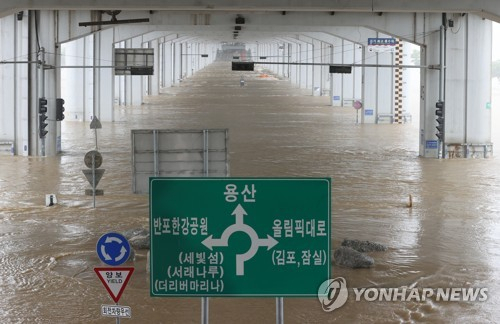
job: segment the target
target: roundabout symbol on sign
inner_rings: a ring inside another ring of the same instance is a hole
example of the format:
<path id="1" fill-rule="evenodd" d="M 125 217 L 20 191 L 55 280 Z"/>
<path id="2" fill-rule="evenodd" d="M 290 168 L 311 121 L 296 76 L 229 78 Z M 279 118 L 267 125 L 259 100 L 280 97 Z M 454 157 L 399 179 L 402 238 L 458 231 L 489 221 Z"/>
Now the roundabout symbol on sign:
<path id="1" fill-rule="evenodd" d="M 236 275 L 240 276 L 244 276 L 244 263 L 254 257 L 260 247 L 267 247 L 268 251 L 279 242 L 269 235 L 265 238 L 259 238 L 255 230 L 244 222 L 244 216 L 248 214 L 239 203 L 233 213 L 231 214 L 235 216 L 235 224 L 231 225 L 223 231 L 221 238 L 213 238 L 213 234 L 209 236 L 201 243 L 212 251 L 214 246 L 217 247 L 228 247 L 229 237 L 236 232 L 244 232 L 250 237 L 251 241 L 250 249 L 245 253 L 236 255 Z"/>
<path id="2" fill-rule="evenodd" d="M 129 257 L 131 252 L 131 248 L 129 243 L 126 238 L 122 235 L 118 233 L 111 232 L 101 236 L 97 243 L 96 249 L 99 257 L 101 261 L 108 265 L 115 266 L 121 265 L 127 261 Z"/>

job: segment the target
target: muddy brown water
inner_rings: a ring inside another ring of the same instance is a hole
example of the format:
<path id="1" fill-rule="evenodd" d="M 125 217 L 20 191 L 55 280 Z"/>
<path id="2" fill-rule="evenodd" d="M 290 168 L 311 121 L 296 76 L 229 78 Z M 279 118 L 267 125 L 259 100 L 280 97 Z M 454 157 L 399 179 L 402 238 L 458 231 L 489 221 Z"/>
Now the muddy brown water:
<path id="1" fill-rule="evenodd" d="M 315 97 L 283 80 L 263 76 L 257 72 L 245 73 L 245 87 L 239 85 L 241 73 L 230 71 L 228 63 L 215 63 L 157 97 L 151 97 L 141 106 L 115 108 L 116 123 L 103 122 L 103 128 L 98 131 L 98 144 L 106 171 L 99 185 L 105 195 L 96 199 L 97 208 L 92 209 L 92 198 L 84 195 L 84 190 L 90 186 L 82 175 L 84 153 L 94 148 L 94 136 L 87 123 L 64 120 L 62 128 L 62 154 L 55 157 L 0 156 L 0 323 L 115 323 L 113 318 L 100 317 L 100 304 L 113 304 L 92 268 L 101 265 L 95 251 L 97 239 L 104 233 L 148 226 L 148 196 L 131 194 L 131 129 L 186 129 L 229 128 L 230 175 L 256 177 L 332 177 L 332 244 L 335 249 L 344 238 L 376 241 L 389 247 L 389 251 L 372 253 L 376 263 L 373 268 L 355 270 L 332 266 L 332 277 L 345 277 L 349 288 L 397 287 L 488 287 L 488 300 L 483 302 L 396 301 L 356 302 L 351 290 L 347 304 L 331 313 L 324 312 L 317 298 L 285 298 L 285 323 L 385 323 L 418 322 L 443 323 L 497 322 L 500 315 L 498 294 L 500 270 L 500 161 L 496 158 L 485 160 L 439 160 L 418 158 L 418 121 L 404 125 L 356 125 L 356 113 L 353 109 L 328 106 L 328 97 Z M 119 303 L 132 307 L 132 319 L 122 319 L 122 323 L 198 323 L 200 319 L 200 298 L 150 298 L 149 293 L 149 278 L 146 272 L 146 251 L 138 251 L 134 265 L 136 270 Z M 275 323 L 275 300 L 271 298 L 210 298 L 210 323 Z M 59 200 L 56 206 L 44 207 L 45 196 L 54 192 Z M 409 194 L 413 196 L 413 208 L 406 208 Z"/>

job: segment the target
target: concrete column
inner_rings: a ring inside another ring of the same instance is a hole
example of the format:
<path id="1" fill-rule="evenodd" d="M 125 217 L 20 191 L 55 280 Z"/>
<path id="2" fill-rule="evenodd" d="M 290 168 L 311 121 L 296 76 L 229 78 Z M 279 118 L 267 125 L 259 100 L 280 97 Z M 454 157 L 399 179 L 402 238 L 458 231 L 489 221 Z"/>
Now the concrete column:
<path id="1" fill-rule="evenodd" d="M 172 86 L 173 82 L 173 66 L 174 62 L 173 53 L 173 43 L 170 41 L 167 42 L 162 45 L 164 49 L 163 54 L 164 82 L 163 87 L 167 88 Z"/>
<path id="2" fill-rule="evenodd" d="M 394 94 L 394 69 L 389 67 L 363 67 L 364 80 L 363 89 L 364 105 L 362 122 L 367 123 L 376 123 L 378 115 L 380 117 L 379 122 L 392 122 L 394 117 L 394 104 L 393 100 Z M 366 64 L 393 65 L 393 52 L 369 52 L 366 46 L 364 48 L 364 61 Z M 389 37 L 386 35 L 377 35 L 377 37 Z M 387 116 L 382 118 L 382 115 Z"/>
<path id="3" fill-rule="evenodd" d="M 178 42 L 174 42 L 173 45 L 173 84 L 178 84 L 182 78 L 183 71 L 182 52 L 182 43 Z"/>
<path id="4" fill-rule="evenodd" d="M 0 98 L 2 98 L 0 125 L 0 146 L 2 150 L 1 154 L 29 155 L 29 140 L 30 136 L 29 121 L 32 112 L 28 109 L 28 102 L 29 84 L 27 80 L 28 71 L 30 67 L 28 64 L 0 64 Z M 23 12 L 23 20 L 18 20 L 14 14 L 0 19 L 0 41 L 3 46 L 0 47 L 0 61 L 14 62 L 15 61 L 27 61 L 30 59 L 28 45 L 28 40 L 29 36 L 27 12 Z M 31 127 L 34 128 L 36 134 L 36 127 Z"/>
<path id="5" fill-rule="evenodd" d="M 125 75 L 124 77 L 123 75 L 124 81 L 124 87 L 125 105 L 133 105 L 133 83 L 132 76 L 130 75 Z M 124 48 L 133 48 L 132 41 L 130 39 L 124 42 Z"/>
<path id="6" fill-rule="evenodd" d="M 117 75 L 119 76 L 115 76 L 115 86 L 114 103 L 116 104 L 125 106 L 127 104 L 126 95 L 126 80 L 127 80 L 125 75 Z M 125 48 L 125 42 L 123 41 L 121 42 L 115 43 L 115 48 Z"/>
<path id="7" fill-rule="evenodd" d="M 193 62 L 193 71 L 196 72 L 200 69 L 200 58 L 201 54 L 200 49 L 200 43 L 195 43 L 194 45 L 193 54 L 194 54 L 192 62 Z"/>
<path id="8" fill-rule="evenodd" d="M 266 44 L 264 51 L 264 56 L 268 57 L 272 55 L 272 48 L 273 44 Z M 265 68 L 271 70 L 269 71 L 273 71 L 273 66 L 269 64 L 265 64 Z M 267 61 L 270 59 L 267 59 L 263 61 Z"/>
<path id="9" fill-rule="evenodd" d="M 187 45 L 186 43 L 187 50 L 187 54 L 186 58 L 187 64 L 187 74 L 188 76 L 192 76 L 195 72 L 196 67 L 195 60 L 196 47 L 196 43 L 188 43 Z"/>
<path id="10" fill-rule="evenodd" d="M 200 55 L 202 54 L 207 54 L 210 56 L 206 57 L 202 57 L 200 56 L 200 69 L 204 69 L 214 57 L 211 52 L 210 45 L 209 47 L 206 43 L 202 43 L 201 45 L 200 43 Z"/>
<path id="11" fill-rule="evenodd" d="M 185 42 L 181 42 L 180 45 L 181 53 L 180 51 L 181 71 L 180 78 L 181 80 L 185 79 L 188 75 L 187 56 L 185 55 L 183 55 L 187 53 L 187 43 Z"/>
<path id="12" fill-rule="evenodd" d="M 86 82 L 85 78 L 87 69 L 83 68 L 61 68 L 61 96 L 65 101 L 65 120 L 76 121 L 81 121 L 85 119 L 86 91 Z M 62 66 L 82 66 L 86 65 L 86 54 L 85 47 L 86 43 L 85 38 L 81 38 L 74 41 L 66 43 L 60 45 L 61 49 L 61 62 Z"/>
<path id="13" fill-rule="evenodd" d="M 375 112 L 375 119 L 377 116 L 377 114 L 385 114 L 394 116 L 394 68 L 380 67 L 377 72 L 377 108 Z M 376 54 L 377 56 L 378 64 L 383 65 L 393 65 L 394 61 L 394 52 L 382 52 Z M 377 37 L 388 37 L 390 36 L 384 35 L 383 35 Z"/>
<path id="14" fill-rule="evenodd" d="M 298 65 L 293 64 L 290 66 L 291 72 L 291 79 L 293 83 L 299 87 L 300 87 L 300 69 Z M 295 62 L 299 62 L 300 56 L 300 45 L 296 43 L 291 42 L 290 44 L 291 48 L 291 55 L 290 59 L 292 63 Z"/>
<path id="15" fill-rule="evenodd" d="M 362 89 L 361 85 L 362 77 L 362 68 L 360 67 L 353 67 L 352 72 L 353 77 L 354 99 L 358 100 L 362 98 Z M 354 46 L 354 63 L 363 62 L 363 46 L 359 44 L 355 43 Z"/>
<path id="16" fill-rule="evenodd" d="M 157 65 L 158 70 L 154 73 L 158 73 L 158 85 L 160 90 L 164 85 L 164 37 L 161 38 L 157 40 L 158 46 L 157 44 L 158 50 L 158 58 L 157 62 L 158 66 Z"/>
<path id="17" fill-rule="evenodd" d="M 2 105 L 0 105 L 1 118 L 0 119 L 0 142 L 6 143 L 1 146 L 2 150 L 11 150 L 10 143 L 14 143 L 16 135 L 16 127 L 22 127 L 17 120 L 17 107 L 20 99 L 16 92 L 19 84 L 11 80 L 16 80 L 17 72 L 16 68 L 17 64 L 0 64 L 0 96 L 2 99 Z M 13 62 L 17 60 L 17 53 L 16 38 L 17 30 L 20 26 L 16 23 L 15 15 L 11 15 L 0 19 L 0 40 L 2 45 L 0 48 L 0 61 L 7 60 Z M 16 106 L 16 110 L 11 108 Z M 1 152 L 3 155 L 5 152 Z"/>
<path id="18" fill-rule="evenodd" d="M 148 77 L 150 85 L 149 90 L 149 95 L 158 95 L 159 93 L 160 79 L 160 47 L 158 40 L 156 39 L 157 40 L 152 40 L 150 43 L 150 47 L 154 49 L 154 64 L 153 62 L 154 75 Z"/>
<path id="19" fill-rule="evenodd" d="M 299 86 L 304 89 L 308 88 L 308 67 L 305 65 L 299 65 L 299 75 L 300 79 Z M 309 55 L 308 54 L 308 44 L 306 43 L 302 43 L 300 44 L 299 45 L 299 59 L 298 61 L 302 63 L 303 62 L 307 63 Z"/>
<path id="20" fill-rule="evenodd" d="M 268 57 L 267 61 L 276 62 L 279 51 L 279 44 L 277 43 L 274 43 L 270 44 Z M 279 66 L 275 64 L 269 64 L 269 67 L 272 72 L 277 75 L 279 74 Z"/>
<path id="21" fill-rule="evenodd" d="M 458 141 L 461 137 L 464 143 L 476 144 L 491 143 L 491 87 L 492 25 L 491 21 L 484 20 L 478 16 L 472 15 L 466 15 L 460 23 L 466 24 L 466 29 L 463 36 L 466 44 L 465 58 L 466 86 L 466 95 L 464 99 L 465 105 L 463 113 L 467 122 L 465 123 L 463 133 L 459 135 L 453 126 L 446 142 L 451 143 Z M 450 90 L 445 98 L 453 108 L 455 96 L 453 95 L 454 91 Z M 447 78 L 452 79 L 455 69 L 447 69 Z M 449 32 L 449 42 L 452 47 L 454 43 L 453 33 Z M 449 111 L 456 115 L 456 111 L 452 109 L 448 109 L 446 113 Z M 447 62 L 451 60 L 454 55 L 448 55 Z M 456 31 L 456 27 L 449 31 Z M 446 83 L 451 83 L 451 80 Z"/>
<path id="22" fill-rule="evenodd" d="M 363 62 L 362 57 L 363 53 L 362 46 L 346 39 L 353 38 L 360 39 L 365 38 L 359 33 L 364 30 L 357 30 L 353 35 L 350 29 L 343 29 L 341 30 L 335 29 L 335 31 L 347 37 L 345 39 L 335 36 L 329 32 L 309 32 L 304 34 L 323 43 L 323 63 L 336 64 L 341 64 L 358 63 Z M 330 92 L 332 106 L 342 106 L 344 103 L 348 105 L 352 105 L 352 99 L 362 99 L 361 89 L 362 69 L 354 66 L 351 74 L 329 74 L 329 66 L 322 66 L 322 75 L 323 89 Z"/>
<path id="23" fill-rule="evenodd" d="M 361 112 L 361 123 L 375 123 L 376 119 L 377 106 L 378 102 L 378 67 L 362 67 L 363 78 L 362 89 L 363 104 L 363 108 Z M 366 45 L 363 49 L 363 62 L 366 64 L 378 64 L 378 55 L 368 51 Z"/>
<path id="24" fill-rule="evenodd" d="M 142 88 L 140 105 L 144 102 L 144 97 L 148 96 L 150 94 L 152 85 L 150 81 L 150 76 L 145 75 L 141 76 L 140 76 Z M 149 42 L 144 42 L 143 40 L 142 44 L 142 48 L 149 48 Z M 155 75 L 154 68 L 154 62 L 155 58 L 153 55 L 153 76 Z"/>
<path id="25" fill-rule="evenodd" d="M 143 101 L 144 88 L 143 87 L 143 76 L 130 76 L 129 78 L 131 86 L 130 90 L 131 94 L 131 99 L 130 104 L 133 105 L 141 105 Z M 142 48 L 142 37 L 135 37 L 134 39 L 133 37 L 130 44 L 131 48 Z"/>
<path id="26" fill-rule="evenodd" d="M 284 58 L 286 50 L 284 44 L 281 42 L 279 42 L 278 45 L 278 50 L 276 54 L 276 58 L 273 61 L 284 63 Z M 277 66 L 277 70 L 278 76 L 283 77 L 284 77 L 285 73 L 285 68 L 284 64 L 278 64 Z"/>
<path id="27" fill-rule="evenodd" d="M 454 19 L 454 28 L 447 27 L 446 34 L 446 74 L 444 99 L 445 103 L 445 142 L 447 149 L 454 149 L 463 145 L 475 146 L 490 145 L 491 141 L 491 112 L 490 108 L 491 96 L 491 21 L 485 20 L 477 16 L 469 14 L 464 16 L 460 15 L 448 15 L 447 19 Z M 438 157 L 438 151 L 435 147 L 436 143 L 436 128 L 435 104 L 439 97 L 439 72 L 435 69 L 429 69 L 422 72 L 422 100 L 420 117 L 421 121 L 420 155 L 426 157 Z M 439 65 L 439 56 L 440 40 L 439 33 L 434 33 L 425 39 L 426 49 L 421 59 L 424 64 L 433 65 Z M 434 22 L 434 26 L 440 25 L 442 21 L 441 15 L 435 15 L 430 22 Z M 464 148 L 459 156 L 468 158 L 468 152 Z"/>
<path id="28" fill-rule="evenodd" d="M 56 99 L 58 88 L 58 84 L 57 80 L 59 76 L 59 72 L 54 69 L 50 69 L 46 68 L 43 73 L 44 77 L 43 83 L 39 84 L 37 98 L 44 96 L 47 100 L 47 105 L 48 109 L 47 113 L 48 119 L 45 121 L 48 125 L 46 129 L 48 132 L 44 139 L 40 140 L 42 143 L 39 151 L 41 155 L 45 152 L 45 156 L 54 156 L 57 152 L 58 137 L 60 142 L 60 132 L 58 135 L 58 122 L 55 121 L 56 113 L 55 114 Z M 38 29 L 38 40 L 41 47 L 45 48 L 45 65 L 57 66 L 59 50 L 56 46 L 56 25 L 54 11 L 40 11 L 37 19 L 39 24 Z M 37 33 L 32 28 L 31 33 Z M 43 149 L 43 141 L 45 146 Z M 39 78 L 40 82 L 43 80 Z M 42 29 L 43 33 L 40 32 Z"/>
<path id="29" fill-rule="evenodd" d="M 94 70 L 94 102 L 92 115 L 98 117 L 102 121 L 114 121 L 113 97 L 114 81 L 114 70 L 111 68 L 99 68 L 99 66 L 110 66 L 111 62 L 113 62 L 113 53 L 114 33 L 113 29 L 107 29 L 94 34 L 94 66 L 97 66 Z"/>
<path id="30" fill-rule="evenodd" d="M 356 98 L 354 98 L 354 78 L 352 73 L 348 74 L 341 74 L 342 80 L 342 106 L 346 105 L 347 106 L 352 106 L 352 100 Z M 346 40 L 342 40 L 342 64 L 350 64 L 354 63 L 354 52 L 355 44 L 352 42 Z"/>
<path id="31" fill-rule="evenodd" d="M 28 76 L 29 66 L 24 64 L 15 66 L 16 72 L 16 86 L 15 97 L 17 98 L 15 106 L 15 127 L 14 150 L 13 154 L 27 156 L 29 153 L 29 140 L 30 132 L 28 122 L 30 118 L 29 107 L 29 89 Z M 28 13 L 26 10 L 23 14 L 23 21 L 16 20 L 15 25 L 15 37 L 16 43 L 15 45 L 16 53 L 15 57 L 30 60 L 29 37 L 29 24 Z"/>
<path id="32" fill-rule="evenodd" d="M 312 96 L 321 96 L 322 92 L 321 83 L 321 70 L 322 70 L 320 65 L 313 65 L 311 69 L 312 73 Z M 322 44 L 319 40 L 311 39 L 311 44 L 312 50 L 311 54 L 312 56 L 311 61 L 315 64 L 322 64 Z"/>
<path id="33" fill-rule="evenodd" d="M 284 75 L 290 82 L 291 80 L 291 75 L 290 66 L 288 63 L 290 62 L 291 56 L 291 44 L 287 42 L 285 43 L 284 44 L 284 48 L 285 48 L 283 60 L 284 64 L 285 75 Z"/>
<path id="34" fill-rule="evenodd" d="M 184 43 L 183 46 L 183 57 L 182 55 L 183 62 L 184 74 L 184 78 L 188 78 L 192 73 L 192 66 L 191 62 L 192 58 L 191 56 L 192 50 L 192 44 L 190 43 Z"/>
<path id="35" fill-rule="evenodd" d="M 327 65 L 323 65 L 319 68 L 321 68 L 321 95 L 329 94 L 330 90 L 330 85 L 329 66 Z M 331 48 L 329 43 L 321 42 L 322 46 L 321 47 L 321 58 L 322 63 L 324 63 L 328 64 L 330 61 L 330 52 Z"/>
<path id="36" fill-rule="evenodd" d="M 85 103 L 84 108 L 84 114 L 83 121 L 88 121 L 90 116 L 94 110 L 94 100 L 95 96 L 94 89 L 94 70 L 90 68 L 85 68 L 84 74 L 85 84 L 85 94 L 84 99 Z M 93 63 L 94 47 L 94 35 L 91 35 L 84 38 L 85 48 L 85 65 L 90 67 Z"/>

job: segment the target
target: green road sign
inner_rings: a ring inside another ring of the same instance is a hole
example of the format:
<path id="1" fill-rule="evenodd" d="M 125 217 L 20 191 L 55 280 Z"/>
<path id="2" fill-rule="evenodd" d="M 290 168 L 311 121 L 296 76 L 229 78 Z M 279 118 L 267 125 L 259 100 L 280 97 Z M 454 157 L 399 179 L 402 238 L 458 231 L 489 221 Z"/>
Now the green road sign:
<path id="1" fill-rule="evenodd" d="M 330 278 L 330 239 L 331 187 L 329 178 L 163 178 L 150 178 L 150 193 L 151 269 L 150 292 L 152 296 L 316 296 L 322 282 Z"/>

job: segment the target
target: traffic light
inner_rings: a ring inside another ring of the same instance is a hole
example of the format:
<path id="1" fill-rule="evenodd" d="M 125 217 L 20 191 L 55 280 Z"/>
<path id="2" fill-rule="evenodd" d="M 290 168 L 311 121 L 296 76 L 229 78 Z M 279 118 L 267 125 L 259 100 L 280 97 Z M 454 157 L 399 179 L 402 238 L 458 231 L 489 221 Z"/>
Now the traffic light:
<path id="1" fill-rule="evenodd" d="M 48 124 L 44 122 L 48 117 L 46 116 L 47 110 L 47 99 L 43 97 L 42 96 L 39 100 L 38 110 L 39 114 L 39 137 L 41 138 L 45 138 L 45 135 L 49 132 L 44 128 L 46 128 Z"/>
<path id="2" fill-rule="evenodd" d="M 63 106 L 65 102 L 64 99 L 60 98 L 56 98 L 56 121 L 62 121 L 65 117 L 63 113 L 65 111 L 64 106 Z"/>
<path id="3" fill-rule="evenodd" d="M 43 98 L 39 98 L 39 114 L 43 114 L 47 113 L 47 99 L 42 97 Z"/>
<path id="4" fill-rule="evenodd" d="M 48 132 L 48 131 L 44 129 L 46 128 L 48 124 L 44 122 L 49 117 L 44 114 L 40 114 L 39 117 L 39 134 L 40 138 L 45 138 L 45 136 Z"/>
<path id="5" fill-rule="evenodd" d="M 437 131 L 436 135 L 440 141 L 443 141 L 444 137 L 444 120 L 445 122 L 444 116 L 444 112 L 445 104 L 444 102 L 440 100 L 441 101 L 436 102 L 436 113 L 435 111 L 436 116 L 436 120 L 438 125 L 436 127 Z"/>

